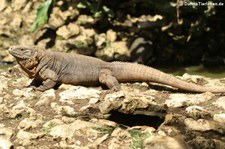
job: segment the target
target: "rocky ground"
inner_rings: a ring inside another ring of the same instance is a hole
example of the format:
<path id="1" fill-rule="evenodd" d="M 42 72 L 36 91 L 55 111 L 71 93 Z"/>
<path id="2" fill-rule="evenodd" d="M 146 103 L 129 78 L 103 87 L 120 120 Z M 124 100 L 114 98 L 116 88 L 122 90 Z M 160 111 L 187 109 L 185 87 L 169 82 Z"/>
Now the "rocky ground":
<path id="1" fill-rule="evenodd" d="M 118 92 L 110 93 L 100 87 L 90 87 L 62 85 L 56 90 L 52 89 L 44 92 L 39 92 L 26 87 L 31 81 L 21 71 L 17 65 L 8 69 L 0 69 L 0 148 L 6 149 L 10 148 L 23 149 L 28 148 L 32 149 L 37 148 L 44 149 L 55 148 L 66 148 L 83 149 L 87 148 L 114 149 L 140 149 L 144 148 L 163 149 L 184 149 L 188 148 L 205 149 L 221 149 L 225 148 L 225 126 L 225 98 L 224 94 L 214 94 L 210 93 L 194 94 L 181 92 L 169 87 L 156 84 L 136 83 L 131 83 L 122 84 L 122 91 Z M 35 0 L 31 1 L 23 0 L 2 0 L 0 7 L 0 64 L 10 63 L 14 62 L 13 56 L 9 56 L 7 50 L 11 45 L 20 44 L 24 45 L 33 44 L 59 51 L 73 51 L 84 54 L 97 56 L 109 61 L 115 60 L 127 60 L 133 52 L 128 49 L 135 49 L 141 43 L 153 44 L 150 42 L 146 42 L 141 38 L 130 47 L 128 45 L 128 39 L 121 34 L 109 28 L 103 33 L 92 28 L 95 23 L 94 17 L 80 13 L 73 1 L 67 0 L 56 2 L 49 19 L 48 23 L 38 29 L 34 32 L 30 32 L 30 28 L 35 19 L 36 13 L 36 8 L 45 0 Z M 191 76 L 186 74 L 180 78 L 190 82 L 208 86 L 225 86 L 225 79 L 216 79 L 204 78 L 200 76 Z M 149 16 L 143 15 L 142 18 L 128 18 L 122 26 L 126 28 L 147 20 L 156 19 L 160 19 L 162 16 Z M 132 35 L 136 31 L 132 28 L 126 32 Z M 114 22 L 114 25 L 121 25 L 121 22 Z M 143 54 L 148 60 L 149 55 Z M 68 5 L 68 9 L 63 8 Z"/>
<path id="2" fill-rule="evenodd" d="M 183 93 L 169 87 L 156 84 L 137 83 L 129 84 L 131 83 L 122 84 L 122 91 L 112 93 L 108 93 L 100 87 L 86 87 L 80 86 L 62 85 L 56 90 L 52 89 L 44 92 L 35 91 L 26 87 L 31 80 L 26 77 L 21 71 L 17 65 L 5 70 L 0 69 L 0 148 L 6 149 L 14 147 L 18 149 L 32 148 L 71 148 L 78 149 L 80 148 L 121 149 L 140 149 L 144 148 L 163 149 L 187 149 L 191 148 L 200 149 L 220 149 L 225 148 L 225 126 L 225 98 L 224 94 L 200 93 L 202 94 Z M 211 79 L 198 76 L 192 76 L 185 74 L 181 79 L 207 86 L 225 86 L 225 79 Z"/>

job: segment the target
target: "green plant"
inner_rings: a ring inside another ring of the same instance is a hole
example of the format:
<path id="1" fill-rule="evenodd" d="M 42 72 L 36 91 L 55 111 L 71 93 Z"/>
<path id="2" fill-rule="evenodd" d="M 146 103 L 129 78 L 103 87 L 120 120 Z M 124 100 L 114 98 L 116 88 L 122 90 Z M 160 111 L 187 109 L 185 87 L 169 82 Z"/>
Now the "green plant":
<path id="1" fill-rule="evenodd" d="M 144 132 L 137 130 L 130 130 L 128 131 L 132 138 L 132 149 L 140 149 L 144 148 L 143 143 L 143 141 L 151 135 L 149 132 Z"/>
<path id="2" fill-rule="evenodd" d="M 102 16 L 104 14 L 108 15 L 106 16 L 110 18 L 114 17 L 114 13 L 110 8 L 105 5 L 102 4 L 102 0 L 90 0 L 92 1 L 88 0 L 90 1 L 84 1 L 77 4 L 77 8 L 84 9 L 86 9 L 90 11 L 93 15 L 93 17 L 98 18 Z"/>
<path id="3" fill-rule="evenodd" d="M 48 134 L 51 130 L 52 128 L 56 126 L 56 124 L 51 122 L 47 125 L 49 126 L 47 126 L 42 129 L 44 133 Z"/>
<path id="4" fill-rule="evenodd" d="M 50 14 L 53 2 L 53 0 L 48 0 L 46 1 L 40 5 L 38 6 L 35 20 L 32 25 L 30 30 L 31 30 L 32 33 L 35 29 L 36 30 L 37 27 L 39 27 L 44 24 L 48 21 L 49 15 Z"/>

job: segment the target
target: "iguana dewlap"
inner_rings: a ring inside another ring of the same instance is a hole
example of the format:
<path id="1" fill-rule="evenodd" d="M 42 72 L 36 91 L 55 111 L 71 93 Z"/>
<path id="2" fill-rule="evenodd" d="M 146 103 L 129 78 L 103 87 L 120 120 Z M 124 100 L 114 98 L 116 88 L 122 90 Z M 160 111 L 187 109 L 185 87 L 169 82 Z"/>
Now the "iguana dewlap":
<path id="1" fill-rule="evenodd" d="M 71 54 L 59 52 L 47 51 L 35 46 L 14 46 L 9 49 L 9 53 L 15 57 L 18 63 L 21 67 L 28 75 L 30 78 L 34 78 L 31 84 L 31 86 L 39 83 L 39 85 L 36 89 L 40 91 L 44 91 L 54 87 L 59 84 L 66 83 L 64 84 L 81 85 L 86 85 L 103 84 L 110 88 L 120 89 L 120 85 L 119 82 L 155 82 L 164 84 L 184 90 L 192 92 L 215 92 L 219 93 L 221 92 L 225 92 L 225 88 L 215 87 L 205 87 L 183 81 L 175 77 L 150 67 L 138 64 L 123 62 L 106 62 L 99 59 L 87 56 L 76 54 Z"/>

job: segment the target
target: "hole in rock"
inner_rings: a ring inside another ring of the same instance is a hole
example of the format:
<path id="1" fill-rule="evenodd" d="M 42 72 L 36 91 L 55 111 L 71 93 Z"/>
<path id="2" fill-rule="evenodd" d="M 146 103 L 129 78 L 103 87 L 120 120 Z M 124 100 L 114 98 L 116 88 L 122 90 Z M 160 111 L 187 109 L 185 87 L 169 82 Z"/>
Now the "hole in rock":
<path id="1" fill-rule="evenodd" d="M 116 122 L 116 123 L 131 127 L 134 126 L 148 126 L 152 127 L 156 129 L 164 122 L 164 117 L 162 118 L 157 116 L 153 116 L 137 114 L 126 114 L 116 111 L 112 111 L 111 116 L 110 115 L 109 120 Z"/>

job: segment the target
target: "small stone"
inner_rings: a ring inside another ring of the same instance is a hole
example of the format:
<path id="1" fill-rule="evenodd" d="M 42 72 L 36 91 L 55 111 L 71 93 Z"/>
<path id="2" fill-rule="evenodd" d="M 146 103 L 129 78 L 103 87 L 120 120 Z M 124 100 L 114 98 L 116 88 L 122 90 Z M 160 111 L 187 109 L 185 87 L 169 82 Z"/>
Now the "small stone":
<path id="1" fill-rule="evenodd" d="M 106 35 L 103 33 L 100 34 L 95 36 L 95 42 L 96 46 L 100 48 L 100 47 L 104 46 L 102 45 L 106 43 Z"/>
<path id="2" fill-rule="evenodd" d="M 169 107 L 180 107 L 188 105 L 193 105 L 201 103 L 206 102 L 214 97 L 215 95 L 209 92 L 204 92 L 206 93 L 191 95 L 193 94 L 184 94 L 182 93 L 170 94 L 169 97 L 171 99 L 167 100 L 166 101 L 166 105 Z"/>
<path id="3" fill-rule="evenodd" d="M 90 24 L 94 24 L 95 21 L 93 17 L 86 15 L 79 15 L 78 20 L 77 18 L 77 23 L 80 25 Z"/>
<path id="4" fill-rule="evenodd" d="M 96 56 L 98 57 L 102 57 L 106 58 L 104 57 L 108 58 L 104 60 L 109 61 L 111 61 L 116 59 L 119 60 L 126 60 L 130 55 L 130 51 L 127 45 L 127 42 L 125 41 L 117 41 L 113 42 L 106 46 L 104 46 L 102 45 L 106 43 L 106 39 L 103 39 L 107 37 L 102 37 L 100 36 L 97 38 L 99 38 L 96 43 L 96 46 L 101 49 L 96 52 Z M 100 48 L 105 47 L 102 49 Z"/>
<path id="5" fill-rule="evenodd" d="M 151 148 L 152 149 L 191 149 L 187 144 L 182 138 L 183 137 L 177 137 L 177 135 L 175 139 L 175 137 L 172 137 L 164 135 L 154 135 L 154 136 L 147 138 L 144 142 L 145 149 Z"/>
<path id="6" fill-rule="evenodd" d="M 21 101 L 17 104 L 18 105 L 13 106 L 9 113 L 10 113 L 10 118 L 15 118 L 19 116 L 23 115 L 23 113 L 27 112 L 25 110 L 27 107 L 23 100 Z"/>
<path id="7" fill-rule="evenodd" d="M 4 101 L 3 97 L 0 97 L 0 103 L 1 105 Z"/>
<path id="8" fill-rule="evenodd" d="M 6 77 L 2 76 L 0 76 L 0 83 L 1 81 L 0 90 L 0 95 L 3 91 L 3 89 L 7 89 L 8 87 L 8 82 L 7 84 L 8 79 Z"/>
<path id="9" fill-rule="evenodd" d="M 0 8 L 0 12 L 2 12 L 8 5 L 8 1 L 6 0 L 2 0 L 1 3 Z"/>
<path id="10" fill-rule="evenodd" d="M 96 125 L 91 123 L 79 120 L 74 121 L 73 123 L 69 124 L 58 125 L 52 128 L 49 134 L 54 138 L 62 138 L 60 139 L 65 140 L 67 139 L 72 140 L 74 135 L 75 135 L 81 136 L 86 135 L 83 137 L 88 138 L 88 134 L 90 135 L 94 135 L 92 134 L 94 133 L 89 131 L 94 127 L 96 127 Z"/>
<path id="11" fill-rule="evenodd" d="M 200 131 L 203 132 L 213 130 L 211 131 L 216 131 L 220 133 L 224 133 L 225 130 L 222 129 L 224 128 L 217 123 L 218 122 L 206 120 L 205 119 L 201 119 L 197 120 L 197 121 L 191 118 L 186 118 L 184 121 L 185 124 L 187 128 L 188 129 L 196 131 Z"/>
<path id="12" fill-rule="evenodd" d="M 203 108 L 204 107 L 196 106 L 191 106 L 186 108 L 186 113 L 190 116 L 195 119 L 203 118 L 207 118 L 212 116 L 211 115 L 210 112 Z"/>
<path id="13" fill-rule="evenodd" d="M 33 133 L 27 132 L 23 130 L 20 130 L 17 134 L 16 136 L 18 144 L 25 146 L 27 146 L 33 144 L 35 140 L 36 140 L 43 137 L 45 134 L 43 133 Z"/>
<path id="14" fill-rule="evenodd" d="M 102 114 L 106 114 L 113 110 L 115 110 L 119 108 L 123 104 L 122 99 L 124 99 L 125 95 L 123 91 L 121 90 L 122 91 L 114 92 L 111 94 L 107 94 L 104 99 L 104 101 L 100 104 L 99 105 L 99 110 L 100 110 Z"/>
<path id="15" fill-rule="evenodd" d="M 225 122 L 225 114 L 214 114 L 213 116 L 213 120 L 217 121 L 223 124 L 224 126 Z"/>
<path id="16" fill-rule="evenodd" d="M 25 43 L 28 45 L 33 45 L 34 44 L 34 40 L 33 40 L 32 36 L 26 35 L 21 36 L 18 40 L 18 43 L 22 45 Z"/>
<path id="17" fill-rule="evenodd" d="M 14 16 L 14 20 L 13 18 L 12 22 L 10 22 L 10 25 L 14 27 L 12 28 L 20 28 L 20 27 L 22 24 L 22 18 L 21 14 L 15 14 Z"/>
<path id="18" fill-rule="evenodd" d="M 29 129 L 38 127 L 43 121 L 41 120 L 33 120 L 26 118 L 22 120 L 19 124 L 18 129 L 28 130 Z"/>
<path id="19" fill-rule="evenodd" d="M 122 145 L 124 149 L 128 148 L 126 149 L 130 148 L 130 147 L 132 144 L 132 139 L 130 135 L 127 130 L 122 129 L 118 127 L 112 132 L 111 137 L 112 135 L 112 140 L 111 138 L 108 144 L 108 148 L 111 149 L 117 149 L 121 148 Z"/>
<path id="20" fill-rule="evenodd" d="M 106 37 L 107 41 L 111 42 L 115 42 L 117 37 L 116 32 L 114 32 L 114 31 L 110 29 L 110 31 L 109 29 L 106 33 Z"/>
<path id="21" fill-rule="evenodd" d="M 225 111 L 225 97 L 221 97 L 216 100 L 218 101 L 213 102 L 213 106 L 214 105 L 218 107 L 223 108 Z"/>
<path id="22" fill-rule="evenodd" d="M 27 3 L 27 0 L 14 0 L 14 2 L 12 4 L 13 9 L 16 10 L 20 10 L 20 9 L 25 7 Z"/>
<path id="23" fill-rule="evenodd" d="M 74 116 L 77 114 L 74 110 L 75 109 L 69 106 L 60 106 L 56 103 L 52 103 L 51 106 L 56 113 L 61 115 Z"/>
<path id="24" fill-rule="evenodd" d="M 64 38 L 64 39 L 68 39 L 73 36 L 78 35 L 80 31 L 79 26 L 75 25 L 77 24 L 71 23 L 67 26 L 65 26 L 65 25 L 59 28 L 56 33 L 58 34 L 56 35 L 58 35 Z"/>
<path id="25" fill-rule="evenodd" d="M 100 91 L 96 89 L 91 88 L 81 87 L 74 86 L 67 90 L 60 93 L 59 92 L 60 100 L 61 102 L 65 102 L 66 100 L 70 100 L 77 99 L 75 100 L 90 99 L 95 99 L 100 97 Z"/>
<path id="26" fill-rule="evenodd" d="M 13 56 L 12 55 L 8 55 L 6 56 L 1 60 L 4 62 L 9 63 L 13 63 L 15 60 Z"/>
<path id="27" fill-rule="evenodd" d="M 65 23 L 65 20 L 60 16 L 63 16 L 63 12 L 61 11 L 59 7 L 54 7 L 50 16 L 49 21 L 49 25 L 53 28 L 57 28 L 61 26 Z"/>
<path id="28" fill-rule="evenodd" d="M 31 99 L 37 95 L 31 92 L 32 88 L 24 88 L 22 89 L 16 89 L 13 91 L 13 95 L 17 96 L 18 97 L 26 97 L 27 99 Z"/>
<path id="29" fill-rule="evenodd" d="M 45 91 L 41 96 L 39 101 L 34 105 L 39 106 L 45 106 L 50 105 L 50 103 L 53 99 L 54 101 L 56 97 L 54 89 L 50 89 L 50 90 Z"/>
<path id="30" fill-rule="evenodd" d="M 0 138 L 5 138 L 3 139 L 10 140 L 11 139 L 14 133 L 12 129 L 11 128 L 3 127 L 5 126 L 0 126 Z"/>
<path id="31" fill-rule="evenodd" d="M 96 34 L 96 31 L 93 29 L 83 29 L 82 31 L 82 35 L 89 37 L 93 38 L 92 37 Z"/>
<path id="32" fill-rule="evenodd" d="M 91 119 L 90 121 L 94 123 L 96 123 L 100 125 L 104 125 L 103 128 L 104 126 L 108 127 L 112 127 L 112 128 L 117 126 L 117 123 L 109 120 L 103 119 Z"/>
<path id="33" fill-rule="evenodd" d="M 15 80 L 16 81 L 12 83 L 12 85 L 18 88 L 21 88 L 29 85 L 31 81 L 27 76 L 26 78 L 23 74 L 23 72 L 20 68 L 19 65 L 16 65 L 16 66 L 12 68 L 12 73 L 20 74 L 21 77 Z"/>
<path id="34" fill-rule="evenodd" d="M 77 15 L 78 17 L 79 11 L 76 9 L 68 9 L 65 11 L 60 10 L 60 8 L 58 7 L 54 7 L 49 19 L 49 25 L 54 29 L 58 28 L 64 25 L 66 20 L 68 19 L 72 19 L 76 17 Z"/>
<path id="35" fill-rule="evenodd" d="M 93 53 L 93 49 L 91 47 L 94 41 L 93 41 L 92 37 L 90 37 L 86 35 L 79 35 L 75 37 L 73 43 L 75 45 L 77 49 L 80 54 L 85 54 L 87 55 Z M 82 51 L 83 50 L 85 51 Z M 91 51 L 88 51 L 89 50 Z"/>
<path id="36" fill-rule="evenodd" d="M 14 146 L 12 142 L 11 141 L 6 139 L 2 137 L 0 137 L 0 148 L 3 149 L 10 149 L 15 148 L 12 146 Z"/>

